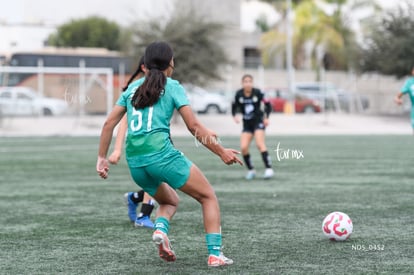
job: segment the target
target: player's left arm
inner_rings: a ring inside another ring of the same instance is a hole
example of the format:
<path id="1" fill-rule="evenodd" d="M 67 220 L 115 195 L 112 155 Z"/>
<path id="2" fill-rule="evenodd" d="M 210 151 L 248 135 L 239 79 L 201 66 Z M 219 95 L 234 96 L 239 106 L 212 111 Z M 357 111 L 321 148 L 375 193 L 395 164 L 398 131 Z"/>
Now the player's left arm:
<path id="1" fill-rule="evenodd" d="M 216 133 L 205 127 L 196 117 L 192 111 L 190 105 L 186 105 L 179 108 L 178 110 L 191 134 L 202 144 L 211 151 L 220 157 L 224 163 L 228 164 L 228 165 L 236 163 L 243 165 L 242 161 L 237 157 L 238 151 L 233 149 L 228 148 L 224 148 L 220 143 L 216 134 Z"/>
<path id="2" fill-rule="evenodd" d="M 411 83 L 410 79 L 409 79 L 407 80 L 406 80 L 403 86 L 396 96 L 395 95 L 394 101 L 396 104 L 401 105 L 402 105 L 403 101 L 402 100 L 403 95 L 409 93 L 411 89 L 412 84 Z"/>
<path id="3" fill-rule="evenodd" d="M 122 154 L 122 151 L 123 145 L 125 141 L 125 136 L 128 129 L 128 125 L 126 113 L 121 120 L 119 124 L 119 126 L 115 142 L 114 148 L 112 153 L 109 157 L 108 159 L 111 164 L 117 164 L 119 161 Z"/>
<path id="4" fill-rule="evenodd" d="M 401 92 L 400 92 L 395 96 L 394 101 L 396 104 L 401 105 L 403 104 L 402 97 L 404 94 Z"/>
<path id="5" fill-rule="evenodd" d="M 269 122 L 269 118 L 270 114 L 272 111 L 272 107 L 270 101 L 262 91 L 260 91 L 261 95 L 261 100 L 264 106 L 264 117 L 263 122 L 266 127 L 268 126 Z"/>

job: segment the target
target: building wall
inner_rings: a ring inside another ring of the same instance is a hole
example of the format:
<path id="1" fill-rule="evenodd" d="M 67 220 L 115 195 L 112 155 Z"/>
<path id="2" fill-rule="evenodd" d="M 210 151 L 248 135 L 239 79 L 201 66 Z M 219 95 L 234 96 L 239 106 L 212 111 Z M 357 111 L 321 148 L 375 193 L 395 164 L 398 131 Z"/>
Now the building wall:
<path id="1" fill-rule="evenodd" d="M 39 49 L 43 47 L 49 35 L 57 29 L 53 26 L 33 25 L 0 25 L 0 53 L 10 53 L 14 51 L 28 50 Z"/>
<path id="2" fill-rule="evenodd" d="M 243 54 L 242 37 L 240 25 L 241 15 L 240 11 L 241 9 L 241 0 L 210 0 L 206 1 L 196 0 L 176 0 L 179 5 L 191 6 L 197 12 L 213 21 L 223 23 L 226 27 L 223 40 L 221 42 L 228 55 L 233 62 L 235 67 L 243 66 Z"/>

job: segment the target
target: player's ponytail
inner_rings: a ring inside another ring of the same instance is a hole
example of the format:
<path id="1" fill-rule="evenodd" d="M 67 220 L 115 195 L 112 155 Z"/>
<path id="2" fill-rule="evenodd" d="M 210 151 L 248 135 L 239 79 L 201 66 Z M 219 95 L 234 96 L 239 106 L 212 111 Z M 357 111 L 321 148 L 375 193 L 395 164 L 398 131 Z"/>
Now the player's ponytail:
<path id="1" fill-rule="evenodd" d="M 136 77 L 140 74 L 144 74 L 144 70 L 143 72 L 142 67 L 144 64 L 144 56 L 142 56 L 140 60 L 137 68 L 135 72 L 132 74 L 127 83 L 122 89 L 124 91 L 126 91 L 129 85 L 135 78 Z"/>
<path id="2" fill-rule="evenodd" d="M 142 84 L 135 93 L 132 98 L 132 105 L 137 109 L 141 109 L 150 106 L 154 105 L 159 99 L 164 90 L 167 79 L 164 71 L 168 68 L 173 57 L 173 52 L 171 48 L 167 43 L 163 42 L 154 42 L 147 47 L 145 52 L 144 59 L 144 63 L 147 70 L 146 78 Z"/>

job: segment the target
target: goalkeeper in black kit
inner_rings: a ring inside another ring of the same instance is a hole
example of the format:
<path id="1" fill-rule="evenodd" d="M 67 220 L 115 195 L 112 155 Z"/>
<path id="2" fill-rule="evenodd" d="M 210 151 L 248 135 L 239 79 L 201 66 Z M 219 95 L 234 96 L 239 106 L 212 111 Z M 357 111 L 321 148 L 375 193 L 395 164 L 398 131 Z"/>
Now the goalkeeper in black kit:
<path id="1" fill-rule="evenodd" d="M 269 102 L 265 100 L 264 94 L 258 89 L 253 87 L 253 77 L 250 75 L 244 75 L 242 78 L 242 89 L 237 91 L 232 106 L 232 115 L 235 122 L 240 124 L 240 120 L 236 114 L 239 112 L 242 114 L 243 127 L 240 142 L 240 146 L 244 161 L 248 170 L 246 177 L 247 180 L 253 180 L 256 176 L 256 172 L 252 163 L 249 151 L 250 144 L 253 138 L 255 139 L 257 147 L 261 154 L 265 167 L 263 178 L 266 179 L 273 177 L 274 173 L 271 164 L 271 159 L 268 153 L 265 142 L 265 129 L 269 122 L 269 118 L 272 108 Z"/>

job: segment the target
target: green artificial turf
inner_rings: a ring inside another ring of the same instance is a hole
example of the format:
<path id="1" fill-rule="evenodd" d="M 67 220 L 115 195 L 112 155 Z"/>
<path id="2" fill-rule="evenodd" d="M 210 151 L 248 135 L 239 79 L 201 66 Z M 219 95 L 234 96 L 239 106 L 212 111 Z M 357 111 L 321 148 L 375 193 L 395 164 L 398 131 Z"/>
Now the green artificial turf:
<path id="1" fill-rule="evenodd" d="M 244 181 L 245 167 L 225 166 L 218 158 L 189 138 L 174 138 L 175 145 L 200 167 L 215 188 L 221 207 L 224 250 L 226 255 L 234 260 L 234 265 L 220 268 L 208 268 L 200 205 L 179 191 L 180 205 L 170 227 L 170 238 L 178 259 L 173 263 L 165 263 L 158 257 L 156 248 L 151 241 L 151 230 L 134 228 L 128 220 L 122 194 L 139 189 L 131 180 L 125 160 L 112 168 L 108 180 L 101 180 L 95 171 L 98 137 L 0 138 L 0 274 L 414 274 L 414 140 L 413 136 L 273 136 L 266 139 L 276 173 L 274 178 L 266 181 L 259 178 L 252 181 Z M 354 232 L 347 242 L 333 242 L 324 238 L 321 228 L 323 218 L 332 211 L 346 212 L 353 220 Z M 257 150 L 252 143 L 251 154 L 259 176 L 263 171 L 263 164 Z M 238 138 L 222 137 L 221 142 L 226 146 L 238 148 Z"/>

